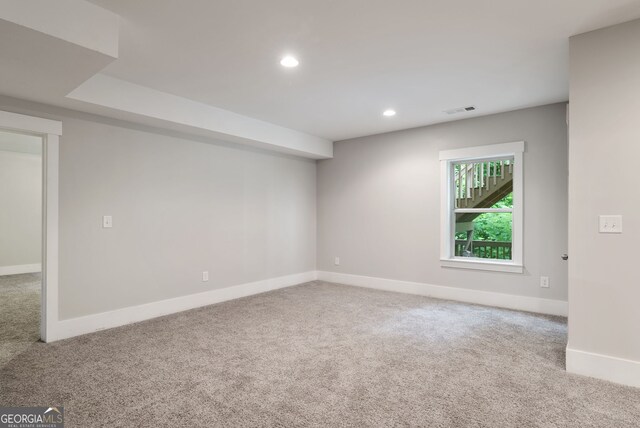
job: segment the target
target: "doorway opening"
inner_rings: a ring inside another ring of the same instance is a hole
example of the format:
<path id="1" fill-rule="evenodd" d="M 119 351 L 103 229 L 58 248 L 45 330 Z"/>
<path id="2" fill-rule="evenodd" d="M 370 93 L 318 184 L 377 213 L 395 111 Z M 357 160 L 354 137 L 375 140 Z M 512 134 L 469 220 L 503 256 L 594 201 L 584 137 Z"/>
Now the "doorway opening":
<path id="1" fill-rule="evenodd" d="M 58 121 L 4 111 L 0 111 L 0 132 L 8 134 L 12 142 L 7 144 L 20 144 L 19 138 L 31 137 L 33 146 L 40 146 L 40 167 L 39 171 L 40 183 L 40 227 L 38 235 L 40 239 L 40 275 L 34 267 L 32 272 L 21 272 L 14 266 L 22 266 L 22 270 L 26 270 L 31 263 L 24 265 L 12 265 L 13 272 L 5 270 L 5 273 L 21 274 L 26 273 L 35 275 L 28 277 L 23 277 L 11 282 L 12 292 L 24 291 L 24 288 L 38 288 L 36 284 L 40 283 L 40 302 L 36 317 L 41 321 L 34 324 L 39 327 L 39 339 L 46 342 L 53 341 L 60 337 L 58 313 L 58 180 L 59 158 L 59 139 L 62 134 L 62 122 Z M 8 227 L 0 226 L 0 240 L 6 240 L 10 234 Z M 14 335 L 17 327 L 5 333 L 5 339 L 17 339 Z M 7 202 L 0 198 L 0 212 L 5 213 Z M 25 322 L 32 328 L 33 311 L 30 316 L 25 318 Z M 11 257 L 15 257 L 16 247 L 8 252 Z M 19 345 L 7 345 L 6 350 L 7 355 L 10 349 Z M 7 313 L 4 308 L 0 308 L 1 313 Z M 33 302 L 26 306 L 34 307 Z M 31 287 L 23 283 L 31 283 Z M 0 180 L 0 187 L 4 184 Z"/>
<path id="2" fill-rule="evenodd" d="M 12 131 L 0 130 L 0 326 L 0 368 L 40 339 L 40 331 L 42 286 L 43 210 L 43 140 L 41 136 L 25 134 Z"/>

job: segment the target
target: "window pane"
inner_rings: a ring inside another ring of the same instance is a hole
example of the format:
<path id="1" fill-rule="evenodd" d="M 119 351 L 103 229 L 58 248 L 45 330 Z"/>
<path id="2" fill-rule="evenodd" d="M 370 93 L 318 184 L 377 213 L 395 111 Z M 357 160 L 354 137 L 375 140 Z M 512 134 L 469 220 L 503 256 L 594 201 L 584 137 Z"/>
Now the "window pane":
<path id="1" fill-rule="evenodd" d="M 456 214 L 455 256 L 460 257 L 473 257 L 489 259 L 508 260 L 512 260 L 512 213 L 465 213 L 463 214 Z"/>
<path id="2" fill-rule="evenodd" d="M 454 163 L 454 176 L 455 186 L 454 195 L 456 208 L 512 208 L 513 204 L 512 196 L 513 186 L 513 159 L 500 159 L 488 161 L 461 163 Z"/>

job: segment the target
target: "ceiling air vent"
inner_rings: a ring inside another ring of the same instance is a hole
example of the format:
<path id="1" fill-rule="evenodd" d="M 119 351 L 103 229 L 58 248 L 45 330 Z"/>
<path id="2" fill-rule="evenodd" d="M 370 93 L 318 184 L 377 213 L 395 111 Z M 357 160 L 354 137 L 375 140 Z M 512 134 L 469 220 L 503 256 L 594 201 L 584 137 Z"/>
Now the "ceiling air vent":
<path id="1" fill-rule="evenodd" d="M 476 106 L 466 106 L 468 107 L 463 107 L 447 110 L 444 111 L 445 113 L 450 115 L 468 112 L 472 112 L 476 110 Z"/>

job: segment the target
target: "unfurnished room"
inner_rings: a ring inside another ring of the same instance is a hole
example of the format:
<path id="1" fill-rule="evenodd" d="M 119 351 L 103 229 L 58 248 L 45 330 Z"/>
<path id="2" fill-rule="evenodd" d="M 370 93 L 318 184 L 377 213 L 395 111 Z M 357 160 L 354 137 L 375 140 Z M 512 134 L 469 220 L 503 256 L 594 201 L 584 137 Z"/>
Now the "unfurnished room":
<path id="1" fill-rule="evenodd" d="M 0 0 L 0 428 L 116 427 L 589 427 L 640 428 L 640 275 L 636 267 L 640 238 L 639 174 L 634 165 L 640 157 L 640 0 L 397 0 Z"/>

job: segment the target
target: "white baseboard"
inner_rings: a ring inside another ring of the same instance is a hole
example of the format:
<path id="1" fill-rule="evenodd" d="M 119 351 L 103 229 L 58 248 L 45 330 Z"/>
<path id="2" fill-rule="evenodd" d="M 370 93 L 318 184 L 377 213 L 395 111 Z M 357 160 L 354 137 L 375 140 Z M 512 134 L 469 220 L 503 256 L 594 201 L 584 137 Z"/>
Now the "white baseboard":
<path id="1" fill-rule="evenodd" d="M 342 284 L 404 293 L 465 302 L 552 315 L 567 316 L 568 312 L 568 305 L 566 301 L 555 300 L 522 296 L 491 292 L 413 282 L 379 278 L 323 271 L 318 271 L 318 279 L 320 280 Z"/>
<path id="2" fill-rule="evenodd" d="M 572 349 L 567 346 L 566 353 L 566 366 L 567 372 L 596 378 L 634 387 L 640 387 L 640 362 L 616 357 Z"/>
<path id="3" fill-rule="evenodd" d="M 265 292 L 295 285 L 315 280 L 317 276 L 315 271 L 310 271 L 223 288 L 125 308 L 111 311 L 58 321 L 47 337 L 48 342 L 63 339 L 138 322 L 183 311 Z"/>
<path id="4" fill-rule="evenodd" d="M 0 267 L 0 276 L 21 274 L 30 273 L 34 273 L 41 272 L 41 263 L 35 264 L 29 264 L 9 266 L 4 266 Z"/>

